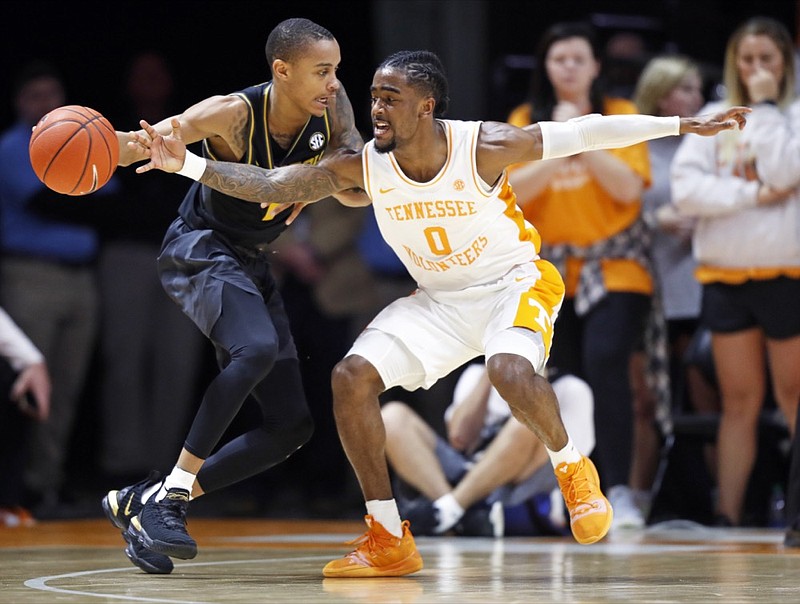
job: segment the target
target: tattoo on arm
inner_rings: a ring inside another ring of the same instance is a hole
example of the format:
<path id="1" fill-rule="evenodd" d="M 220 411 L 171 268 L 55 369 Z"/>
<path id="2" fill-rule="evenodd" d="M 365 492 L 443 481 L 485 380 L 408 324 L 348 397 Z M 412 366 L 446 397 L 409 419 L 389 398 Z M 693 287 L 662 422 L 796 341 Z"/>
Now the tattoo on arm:
<path id="1" fill-rule="evenodd" d="M 297 164 L 270 170 L 251 165 L 213 161 L 209 160 L 200 182 L 209 187 L 233 197 L 256 203 L 269 202 L 276 203 L 307 202 L 316 201 L 343 189 L 339 184 L 336 175 L 329 170 L 316 166 Z"/>
<path id="2" fill-rule="evenodd" d="M 235 117 L 235 121 L 230 125 L 231 129 L 232 149 L 235 153 L 239 151 L 245 153 L 247 149 L 247 145 L 246 140 L 249 133 L 249 129 L 250 115 L 248 110 L 239 112 Z"/>
<path id="3" fill-rule="evenodd" d="M 348 149 L 358 150 L 362 149 L 364 145 L 363 139 L 356 127 L 352 106 L 348 97 L 342 86 L 337 92 L 335 112 L 335 129 L 336 129 L 332 146 L 335 149 Z"/>

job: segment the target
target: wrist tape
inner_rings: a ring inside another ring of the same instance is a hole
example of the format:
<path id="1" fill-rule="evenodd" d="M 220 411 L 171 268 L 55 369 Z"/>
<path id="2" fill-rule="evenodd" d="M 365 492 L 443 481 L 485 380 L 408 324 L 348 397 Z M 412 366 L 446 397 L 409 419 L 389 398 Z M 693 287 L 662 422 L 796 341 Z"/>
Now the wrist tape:
<path id="1" fill-rule="evenodd" d="M 176 173 L 196 181 L 199 181 L 205 171 L 207 165 L 207 161 L 205 158 L 195 155 L 187 149 L 183 167 Z"/>

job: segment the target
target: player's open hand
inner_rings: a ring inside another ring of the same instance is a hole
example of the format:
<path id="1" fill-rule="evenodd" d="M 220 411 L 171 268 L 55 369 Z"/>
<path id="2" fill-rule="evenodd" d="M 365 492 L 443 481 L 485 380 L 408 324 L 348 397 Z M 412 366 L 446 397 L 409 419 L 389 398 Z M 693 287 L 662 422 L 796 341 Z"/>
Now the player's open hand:
<path id="1" fill-rule="evenodd" d="M 136 173 L 144 173 L 153 169 L 158 169 L 168 172 L 178 172 L 183 166 L 186 155 L 186 146 L 182 139 L 180 121 L 176 118 L 172 118 L 171 122 L 172 130 L 171 135 L 163 136 L 145 120 L 139 121 L 145 134 L 134 133 L 134 140 L 127 144 L 137 146 L 137 152 L 151 160 L 147 163 L 136 168 Z"/>
<path id="2" fill-rule="evenodd" d="M 715 114 L 681 118 L 680 123 L 680 134 L 692 133 L 704 136 L 713 136 L 724 130 L 741 129 L 746 125 L 746 114 L 752 111 L 749 107 L 739 106 L 735 106 L 723 111 Z"/>

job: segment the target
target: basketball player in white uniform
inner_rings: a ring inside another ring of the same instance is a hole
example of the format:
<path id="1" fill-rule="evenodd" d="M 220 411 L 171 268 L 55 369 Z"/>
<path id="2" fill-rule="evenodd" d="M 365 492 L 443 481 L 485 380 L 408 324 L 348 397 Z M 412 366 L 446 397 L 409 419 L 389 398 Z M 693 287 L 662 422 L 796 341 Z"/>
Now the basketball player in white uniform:
<path id="1" fill-rule="evenodd" d="M 371 86 L 373 139 L 362 151 L 335 153 L 315 166 L 292 166 L 272 170 L 205 160 L 185 151 L 177 121 L 170 136 L 164 138 L 142 121 L 146 134 L 131 144 L 151 160 L 136 171 L 157 168 L 185 175 L 221 192 L 282 211 L 288 203 L 315 201 L 340 190 L 365 189 L 372 201 L 382 234 L 420 285 L 416 294 L 392 303 L 374 319 L 333 372 L 334 412 L 342 444 L 354 469 L 366 501 L 368 529 L 354 551 L 327 564 L 322 573 L 329 577 L 401 576 L 421 570 L 423 564 L 406 521 L 402 523 L 394 500 L 384 451 L 385 434 L 377 395 L 392 386 L 427 387 L 471 358 L 485 354 L 489 378 L 516 417 L 545 443 L 569 511 L 572 533 L 579 543 L 595 543 L 607 534 L 613 514 L 591 460 L 577 451 L 563 425 L 557 400 L 543 373 L 565 287 L 554 266 L 538 257 L 539 239 L 533 227 L 524 221 L 506 177 L 506 167 L 517 162 L 561 157 L 602 148 L 620 147 L 655 138 L 686 133 L 709 135 L 744 125 L 747 108 L 737 107 L 710 117 L 666 118 L 639 115 L 587 116 L 561 123 L 544 122 L 521 129 L 500 122 L 460 122 L 440 119 L 447 106 L 447 81 L 439 59 L 428 51 L 401 51 L 387 58 L 377 69 Z M 298 203 L 289 222 L 304 204 Z"/>

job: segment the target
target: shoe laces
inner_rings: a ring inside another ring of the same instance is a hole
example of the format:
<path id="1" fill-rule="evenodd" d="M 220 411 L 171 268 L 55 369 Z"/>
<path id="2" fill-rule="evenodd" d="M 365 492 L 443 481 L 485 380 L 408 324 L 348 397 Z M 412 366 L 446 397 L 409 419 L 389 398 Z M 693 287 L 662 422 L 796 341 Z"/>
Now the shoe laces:
<path id="1" fill-rule="evenodd" d="M 567 488 L 563 491 L 565 501 L 570 508 L 580 504 L 589 504 L 591 499 L 593 499 L 594 489 L 588 473 L 583 471 L 583 461 L 581 461 L 567 480 Z"/>
<path id="2" fill-rule="evenodd" d="M 348 556 L 356 559 L 365 564 L 370 564 L 370 559 L 374 558 L 385 550 L 394 546 L 400 539 L 396 537 L 387 531 L 380 533 L 372 527 L 373 519 L 369 516 L 367 522 L 369 527 L 366 532 L 359 537 L 347 542 L 346 545 L 353 545 L 357 547 Z M 406 519 L 401 525 L 403 533 L 410 524 Z"/>
<path id="3" fill-rule="evenodd" d="M 181 532 L 185 532 L 186 518 L 188 501 L 177 500 L 166 497 L 156 504 L 159 511 L 157 515 L 159 522 L 169 530 L 176 530 Z"/>

